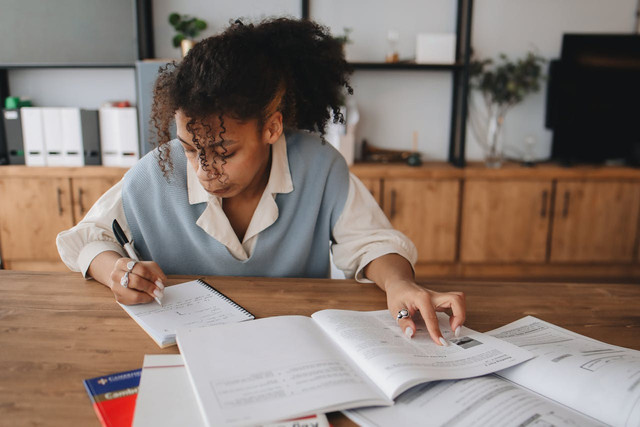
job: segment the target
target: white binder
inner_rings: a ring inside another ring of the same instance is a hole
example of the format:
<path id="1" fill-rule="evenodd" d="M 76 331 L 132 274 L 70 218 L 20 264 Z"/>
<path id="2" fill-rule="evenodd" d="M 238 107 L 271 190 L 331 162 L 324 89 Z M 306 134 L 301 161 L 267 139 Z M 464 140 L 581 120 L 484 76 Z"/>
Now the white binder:
<path id="1" fill-rule="evenodd" d="M 82 130 L 83 124 L 81 118 L 81 110 L 78 108 L 59 108 L 59 114 L 61 119 L 63 158 L 63 164 L 66 166 L 84 166 L 85 162 L 83 148 L 83 141 Z"/>
<path id="2" fill-rule="evenodd" d="M 103 166 L 115 166 L 130 167 L 138 160 L 139 156 L 138 130 L 137 121 L 137 111 L 135 107 L 117 108 L 119 107 L 104 107 L 99 110 L 100 132 L 102 159 Z"/>
<path id="3" fill-rule="evenodd" d="M 23 138 L 25 157 L 25 164 L 28 166 L 46 166 L 46 154 L 44 136 L 43 121 L 41 109 L 36 107 L 23 107 L 21 110 L 21 115 Z"/>
<path id="4" fill-rule="evenodd" d="M 46 164 L 49 166 L 65 166 L 64 157 L 64 150 L 63 143 L 64 139 L 62 131 L 62 120 L 59 108 L 49 107 L 40 108 L 42 116 L 44 141 Z"/>

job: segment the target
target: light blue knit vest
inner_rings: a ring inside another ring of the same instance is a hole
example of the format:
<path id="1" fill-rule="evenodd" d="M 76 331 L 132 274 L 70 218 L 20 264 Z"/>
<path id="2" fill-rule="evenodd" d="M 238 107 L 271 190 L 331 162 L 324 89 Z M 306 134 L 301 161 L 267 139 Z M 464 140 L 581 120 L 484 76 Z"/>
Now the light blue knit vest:
<path id="1" fill-rule="evenodd" d="M 234 258 L 223 245 L 200 228 L 196 222 L 205 209 L 206 203 L 190 205 L 188 201 L 186 162 L 183 148 L 176 139 L 170 142 L 174 171 L 168 183 L 159 168 L 155 151 L 146 155 L 124 176 L 123 207 L 136 249 L 143 259 L 156 261 L 166 274 L 290 277 L 328 277 L 331 232 L 343 209 L 348 194 L 349 170 L 342 156 L 329 144 L 322 144 L 318 137 L 304 132 L 286 132 L 288 161 L 293 183 L 293 192 L 275 195 L 280 215 L 276 222 L 259 234 L 251 257 L 243 262 Z"/>

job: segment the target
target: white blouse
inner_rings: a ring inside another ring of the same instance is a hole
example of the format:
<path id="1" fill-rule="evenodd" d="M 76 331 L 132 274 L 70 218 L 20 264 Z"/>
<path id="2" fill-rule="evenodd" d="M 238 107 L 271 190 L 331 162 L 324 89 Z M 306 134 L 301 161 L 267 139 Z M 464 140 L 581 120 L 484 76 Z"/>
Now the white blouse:
<path id="1" fill-rule="evenodd" d="M 413 267 L 417 258 L 416 248 L 406 236 L 393 228 L 369 191 L 356 176 L 350 174 L 349 192 L 344 208 L 333 230 L 334 242 L 331 249 L 335 266 L 344 272 L 346 277 L 363 282 L 370 282 L 364 276 L 363 270 L 369 262 L 385 254 L 396 253 L 407 259 Z M 250 257 L 261 233 L 278 219 L 278 209 L 275 200 L 276 194 L 292 192 L 293 188 L 288 162 L 284 132 L 279 140 L 273 145 L 271 170 L 267 184 L 241 243 L 222 208 L 222 199 L 206 192 L 196 177 L 196 173 L 188 162 L 187 171 L 187 184 L 189 204 L 207 202 L 207 207 L 197 221 L 198 226 L 225 246 L 236 259 L 245 260 Z M 95 257 L 105 251 L 114 251 L 127 256 L 123 249 L 116 241 L 111 225 L 116 218 L 126 234 L 132 236 L 123 210 L 122 197 L 123 179 L 106 192 L 94 205 L 77 225 L 57 236 L 56 242 L 61 259 L 71 270 L 81 272 L 86 278 L 88 268 Z"/>

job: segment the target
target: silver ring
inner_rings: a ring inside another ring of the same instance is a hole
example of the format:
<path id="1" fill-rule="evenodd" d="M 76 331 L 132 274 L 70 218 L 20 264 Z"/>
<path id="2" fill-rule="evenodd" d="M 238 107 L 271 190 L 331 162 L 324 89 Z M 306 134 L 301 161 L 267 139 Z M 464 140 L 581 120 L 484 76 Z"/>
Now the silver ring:
<path id="1" fill-rule="evenodd" d="M 129 273 L 131 273 L 137 262 L 138 261 L 132 260 L 126 264 L 126 267 Z"/>
<path id="2" fill-rule="evenodd" d="M 400 310 L 397 315 L 397 320 L 410 317 L 408 310 L 405 308 L 404 308 Z"/>
<path id="3" fill-rule="evenodd" d="M 120 284 L 124 287 L 127 288 L 129 284 L 129 271 L 125 272 L 123 276 L 120 280 Z"/>

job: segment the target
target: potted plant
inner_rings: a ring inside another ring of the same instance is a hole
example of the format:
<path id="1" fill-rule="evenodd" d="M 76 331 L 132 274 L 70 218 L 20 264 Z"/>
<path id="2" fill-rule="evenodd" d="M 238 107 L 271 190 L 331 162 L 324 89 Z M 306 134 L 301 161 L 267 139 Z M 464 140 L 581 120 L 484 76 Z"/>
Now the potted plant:
<path id="1" fill-rule="evenodd" d="M 202 30 L 207 29 L 207 24 L 204 20 L 186 15 L 181 15 L 174 12 L 169 15 L 169 23 L 173 26 L 177 33 L 173 38 L 173 47 L 181 47 L 183 58 L 187 54 L 189 50 L 194 44 L 194 38 L 198 36 Z"/>
<path id="2" fill-rule="evenodd" d="M 524 57 L 512 61 L 504 54 L 500 54 L 496 63 L 491 59 L 475 60 L 470 63 L 470 84 L 471 88 L 480 92 L 484 101 L 484 111 L 476 107 L 470 95 L 470 105 L 472 110 L 470 115 L 471 127 L 477 139 L 485 152 L 485 161 L 488 167 L 500 167 L 502 162 L 502 131 L 505 118 L 508 111 L 523 100 L 527 95 L 538 91 L 543 77 L 542 66 L 547 60 L 529 51 Z"/>

